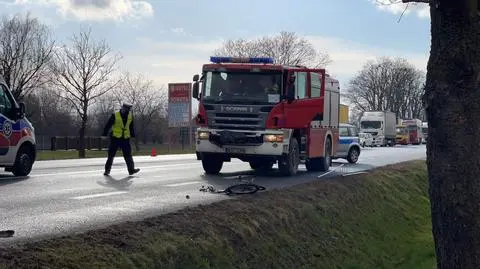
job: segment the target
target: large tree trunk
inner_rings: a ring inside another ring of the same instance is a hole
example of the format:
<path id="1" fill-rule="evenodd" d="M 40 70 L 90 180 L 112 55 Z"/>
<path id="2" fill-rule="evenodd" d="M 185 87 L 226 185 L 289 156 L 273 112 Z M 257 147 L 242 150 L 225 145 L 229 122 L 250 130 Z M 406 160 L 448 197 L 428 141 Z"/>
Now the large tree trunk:
<path id="1" fill-rule="evenodd" d="M 429 122 L 427 152 L 433 235 L 435 240 L 438 269 L 480 269 L 480 70 L 480 29 L 477 0 L 442 0 L 431 4 L 431 51 L 427 69 L 425 100 L 427 118 Z"/>
<path id="2" fill-rule="evenodd" d="M 81 158 L 85 158 L 86 156 L 85 138 L 87 122 L 86 118 L 82 118 L 81 126 L 79 132 L 79 140 L 78 157 Z"/>

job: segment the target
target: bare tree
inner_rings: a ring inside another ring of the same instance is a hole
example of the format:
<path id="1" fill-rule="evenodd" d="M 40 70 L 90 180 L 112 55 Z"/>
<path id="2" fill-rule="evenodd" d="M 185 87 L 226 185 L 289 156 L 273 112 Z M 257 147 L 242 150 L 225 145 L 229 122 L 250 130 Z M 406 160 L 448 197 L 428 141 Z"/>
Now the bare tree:
<path id="1" fill-rule="evenodd" d="M 278 35 L 270 36 L 265 36 L 260 38 L 249 40 L 244 39 L 228 40 L 224 43 L 222 47 L 213 52 L 215 55 L 220 56 L 245 57 L 272 57 L 276 63 L 290 65 L 300 65 L 314 68 L 325 67 L 331 62 L 330 58 L 328 54 L 317 50 L 307 39 L 299 37 L 295 33 L 282 31 Z"/>
<path id="2" fill-rule="evenodd" d="M 106 123 L 116 108 L 118 108 L 118 101 L 116 96 L 113 91 L 103 95 L 98 98 L 94 106 L 92 106 L 92 114 L 95 115 L 90 122 L 92 127 L 95 134 L 102 134 L 103 130 Z"/>
<path id="3" fill-rule="evenodd" d="M 72 118 L 73 111 L 71 106 L 62 99 L 56 91 L 56 89 L 48 88 L 40 88 L 31 93 L 25 98 L 28 107 L 27 114 L 35 127 L 37 135 L 43 136 L 70 135 L 74 135 L 71 130 L 77 125 L 73 116 Z M 58 128 L 60 126 L 63 128 Z"/>
<path id="4" fill-rule="evenodd" d="M 37 88 L 41 87 L 48 82 L 51 77 L 47 69 L 47 63 L 51 59 L 54 43 L 51 39 L 50 32 L 46 25 L 41 24 L 37 18 L 32 18 L 28 13 L 25 17 L 17 15 L 11 18 L 4 16 L 0 23 L 0 70 L 5 79 L 7 84 L 12 90 L 15 97 L 20 100 Z"/>
<path id="5" fill-rule="evenodd" d="M 59 50 L 54 53 L 54 60 L 50 68 L 57 78 L 53 83 L 58 89 L 62 91 L 62 95 L 72 106 L 77 112 L 81 120 L 81 125 L 79 131 L 79 158 L 85 158 L 85 143 L 84 139 L 88 121 L 88 109 L 100 97 L 115 88 L 119 81 L 112 78 L 113 73 L 116 69 L 116 65 L 121 56 L 114 54 L 104 40 L 97 42 L 93 41 L 91 35 L 91 30 L 89 30 L 73 36 L 71 47 L 65 45 Z"/>
<path id="6" fill-rule="evenodd" d="M 432 228 L 435 244 L 438 269 L 475 269 L 480 267 L 480 183 L 479 179 L 480 169 L 480 146 L 480 137 L 478 133 L 480 126 L 480 30 L 479 17 L 480 3 L 476 0 L 403 0 L 402 3 L 413 2 L 428 3 L 430 7 L 431 28 L 431 46 L 427 69 L 425 92 L 423 100 L 428 122 L 427 161 L 432 222 Z"/>
<path id="7" fill-rule="evenodd" d="M 351 103 L 361 111 L 374 110 L 389 110 L 396 113 L 398 118 L 419 118 L 424 108 L 419 103 L 423 90 L 424 74 L 404 59 L 391 59 L 386 57 L 382 57 L 374 61 L 369 61 L 365 64 L 360 72 L 349 82 L 345 96 Z"/>
<path id="8" fill-rule="evenodd" d="M 119 104 L 123 101 L 131 102 L 133 105 L 132 111 L 135 117 L 135 122 L 137 137 L 145 144 L 147 141 L 149 135 L 155 132 L 159 132 L 158 128 L 150 128 L 155 116 L 160 115 L 165 115 L 167 106 L 168 98 L 166 89 L 155 87 L 153 82 L 142 75 L 125 72 L 120 84 L 114 92 Z M 138 147 L 138 138 L 136 141 Z"/>

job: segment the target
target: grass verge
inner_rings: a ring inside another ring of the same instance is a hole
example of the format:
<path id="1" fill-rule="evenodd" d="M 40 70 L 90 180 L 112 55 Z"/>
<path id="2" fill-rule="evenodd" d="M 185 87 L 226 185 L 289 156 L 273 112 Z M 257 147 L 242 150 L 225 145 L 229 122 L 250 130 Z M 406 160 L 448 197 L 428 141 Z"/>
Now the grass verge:
<path id="1" fill-rule="evenodd" d="M 183 149 L 177 146 L 175 147 L 169 147 L 165 145 L 152 145 L 147 147 L 142 145 L 143 148 L 136 150 L 132 146 L 132 156 L 149 156 L 151 153 L 153 148 L 155 148 L 157 155 L 178 154 L 188 154 L 195 153 L 195 151 L 187 146 Z M 38 151 L 37 160 L 57 160 L 74 159 L 78 159 L 78 150 L 61 150 L 53 151 L 45 150 L 43 151 Z M 86 158 L 107 158 L 107 150 L 86 150 Z M 120 148 L 116 155 L 117 156 L 123 156 Z"/>
<path id="2" fill-rule="evenodd" d="M 427 174 L 425 161 L 416 161 L 385 167 L 370 173 L 329 180 L 322 180 L 300 185 L 281 191 L 269 191 L 245 197 L 187 209 L 178 212 L 141 221 L 121 224 L 100 230 L 8 248 L 0 249 L 0 267 L 11 268 L 232 268 L 344 268 L 348 269 L 375 268 L 434 269 L 435 256 L 431 230 L 429 204 L 427 193 Z"/>

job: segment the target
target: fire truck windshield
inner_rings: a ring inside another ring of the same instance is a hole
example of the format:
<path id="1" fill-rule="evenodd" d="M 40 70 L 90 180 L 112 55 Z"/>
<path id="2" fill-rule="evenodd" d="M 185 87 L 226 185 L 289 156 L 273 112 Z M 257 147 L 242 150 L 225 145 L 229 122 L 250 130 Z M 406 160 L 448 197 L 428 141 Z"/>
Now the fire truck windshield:
<path id="1" fill-rule="evenodd" d="M 238 71 L 216 72 L 209 71 L 204 74 L 205 79 L 202 88 L 202 98 L 204 103 L 244 103 L 267 104 L 274 104 L 280 102 L 282 72 L 252 72 Z"/>

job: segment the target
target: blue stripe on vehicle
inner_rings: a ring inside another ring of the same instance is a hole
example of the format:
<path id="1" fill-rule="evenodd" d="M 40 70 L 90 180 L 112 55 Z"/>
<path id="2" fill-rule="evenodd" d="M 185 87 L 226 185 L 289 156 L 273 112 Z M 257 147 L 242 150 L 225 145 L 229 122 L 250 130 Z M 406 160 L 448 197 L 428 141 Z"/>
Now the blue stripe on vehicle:
<path id="1" fill-rule="evenodd" d="M 356 142 L 358 142 L 358 138 L 340 138 L 340 139 L 339 143 L 342 144 L 350 144 Z"/>

